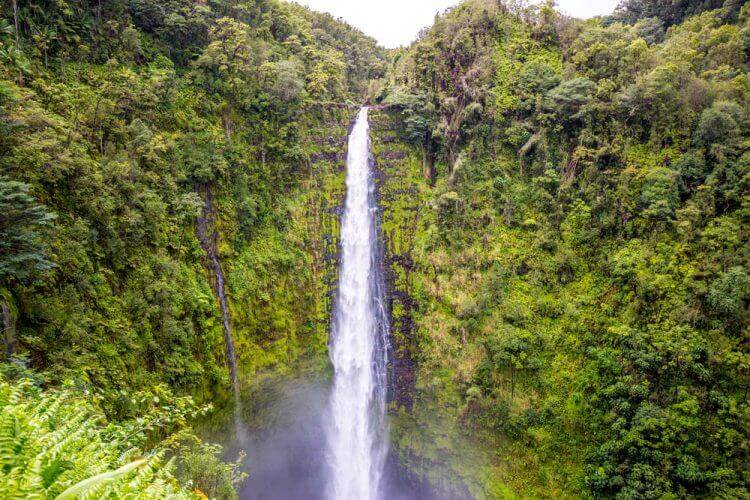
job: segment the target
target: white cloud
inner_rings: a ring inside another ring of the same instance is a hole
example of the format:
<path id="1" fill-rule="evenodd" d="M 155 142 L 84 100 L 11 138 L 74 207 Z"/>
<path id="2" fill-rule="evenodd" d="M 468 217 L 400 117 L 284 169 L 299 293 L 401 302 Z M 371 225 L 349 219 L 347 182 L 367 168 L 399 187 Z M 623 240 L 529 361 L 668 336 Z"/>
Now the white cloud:
<path id="1" fill-rule="evenodd" d="M 611 14 L 615 8 L 620 2 L 620 0 L 558 0 L 558 10 L 578 18 L 588 18 L 603 15 Z"/>
<path id="2" fill-rule="evenodd" d="M 294 0 L 315 10 L 331 13 L 334 17 L 339 17 L 376 39 L 385 47 L 395 47 L 407 44 L 414 40 L 421 29 L 432 25 L 435 15 L 458 3 L 458 0 Z M 620 0 L 558 0 L 559 10 L 577 17 L 590 17 L 611 13 Z"/>

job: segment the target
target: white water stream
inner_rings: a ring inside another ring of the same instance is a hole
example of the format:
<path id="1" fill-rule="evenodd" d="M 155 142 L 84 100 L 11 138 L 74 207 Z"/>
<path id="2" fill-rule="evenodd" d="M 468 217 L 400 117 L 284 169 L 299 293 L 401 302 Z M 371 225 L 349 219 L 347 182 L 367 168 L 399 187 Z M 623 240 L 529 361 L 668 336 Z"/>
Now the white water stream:
<path id="1" fill-rule="evenodd" d="M 387 345 L 388 325 L 383 306 L 383 281 L 380 269 L 380 256 L 377 234 L 377 211 L 373 178 L 370 168 L 370 153 L 368 109 L 362 108 L 349 138 L 346 181 L 347 193 L 341 231 L 341 260 L 339 290 L 334 313 L 332 345 L 330 351 L 335 372 L 330 404 L 330 420 L 327 432 L 327 458 L 330 474 L 327 496 L 334 500 L 375 500 L 382 497 L 382 479 L 387 447 L 385 412 Z"/>

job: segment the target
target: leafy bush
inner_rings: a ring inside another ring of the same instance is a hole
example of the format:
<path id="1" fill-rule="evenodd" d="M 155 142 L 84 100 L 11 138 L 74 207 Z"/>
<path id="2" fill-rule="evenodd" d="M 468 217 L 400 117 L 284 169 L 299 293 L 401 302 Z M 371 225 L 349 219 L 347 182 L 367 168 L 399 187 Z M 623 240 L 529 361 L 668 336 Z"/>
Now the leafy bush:
<path id="1" fill-rule="evenodd" d="M 37 203 L 29 193 L 30 186 L 24 183 L 13 181 L 4 176 L 0 176 L 0 282 L 12 279 L 24 279 L 34 272 L 40 272 L 50 269 L 52 265 L 46 252 L 46 247 L 42 237 L 45 230 L 52 227 L 56 216 L 45 207 Z"/>

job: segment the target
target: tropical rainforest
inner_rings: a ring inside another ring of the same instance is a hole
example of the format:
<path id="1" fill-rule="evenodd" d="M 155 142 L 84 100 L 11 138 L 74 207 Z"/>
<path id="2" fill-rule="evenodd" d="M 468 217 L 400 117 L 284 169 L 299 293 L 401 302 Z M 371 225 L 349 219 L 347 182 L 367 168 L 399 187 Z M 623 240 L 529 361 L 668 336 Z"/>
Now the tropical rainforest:
<path id="1" fill-rule="evenodd" d="M 552 1 L 535 5 L 509 0 L 466 0 L 443 13 L 408 47 L 388 50 L 339 19 L 278 0 L 6 0 L 0 12 L 0 324 L 3 328 L 0 373 L 0 497 L 11 498 L 234 498 L 251 470 L 199 430 L 232 404 L 232 385 L 257 398 L 263 379 L 330 377 L 328 341 L 337 270 L 347 131 L 360 105 L 371 105 L 371 137 L 379 202 L 392 346 L 389 392 L 391 450 L 405 478 L 425 485 L 435 498 L 749 498 L 750 481 L 750 5 L 740 0 L 624 0 L 611 16 L 580 20 L 560 14 Z"/>

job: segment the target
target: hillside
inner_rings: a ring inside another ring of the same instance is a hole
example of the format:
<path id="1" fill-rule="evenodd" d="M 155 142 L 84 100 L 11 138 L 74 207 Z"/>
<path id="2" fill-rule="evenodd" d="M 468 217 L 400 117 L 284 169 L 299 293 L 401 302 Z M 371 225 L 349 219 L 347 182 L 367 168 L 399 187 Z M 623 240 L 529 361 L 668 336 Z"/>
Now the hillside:
<path id="1" fill-rule="evenodd" d="M 396 290 L 394 312 L 399 351 L 411 367 L 401 378 L 393 442 L 406 466 L 457 496 L 466 488 L 472 497 L 597 497 L 646 498 L 703 496 L 733 498 L 747 495 L 749 266 L 748 213 L 750 181 L 748 136 L 750 9 L 731 2 L 717 10 L 686 10 L 685 20 L 631 19 L 630 14 L 649 2 L 629 2 L 612 19 L 581 22 L 564 18 L 547 6 L 538 10 L 513 8 L 494 1 L 467 1 L 443 15 L 421 39 L 396 56 L 376 99 L 389 106 L 376 123 L 375 156 L 385 171 L 384 228 Z M 621 15 L 635 24 L 616 22 Z"/>
<path id="2" fill-rule="evenodd" d="M 291 371 L 301 359 L 324 365 L 337 240 L 335 211 L 343 190 L 340 157 L 348 123 L 371 78 L 384 75 L 384 53 L 374 41 L 332 17 L 276 1 L 195 2 L 169 1 L 92 2 L 86 1 L 20 2 L 3 6 L 0 43 L 0 206 L 0 300 L 8 378 L 29 373 L 48 388 L 72 380 L 113 423 L 141 419 L 144 433 L 151 427 L 145 408 L 135 402 L 142 395 L 168 386 L 168 400 L 184 394 L 222 407 L 230 395 L 218 287 L 210 258 L 217 255 L 225 277 L 229 311 L 243 380 L 252 380 L 255 370 Z M 146 450 L 159 444 L 150 439 Z"/>
<path id="3" fill-rule="evenodd" d="M 390 329 L 388 405 L 392 473 L 418 498 L 745 498 L 750 481 L 750 351 L 750 6 L 739 0 L 625 0 L 612 16 L 584 21 L 564 17 L 549 2 L 537 7 L 499 0 L 466 0 L 444 13 L 409 47 L 388 51 L 343 21 L 279 0 L 157 1 L 12 0 L 0 10 L 0 321 L 5 335 L 0 370 L 0 497 L 54 497 L 72 487 L 72 497 L 163 498 L 237 498 L 249 467 L 235 448 L 270 452 L 263 474 L 279 459 L 268 446 L 243 447 L 240 422 L 253 432 L 272 421 L 294 420 L 300 435 L 316 433 L 322 396 L 333 371 L 328 355 L 341 260 L 339 234 L 345 195 L 346 140 L 359 106 L 369 103 L 372 165 Z M 205 443 L 194 434 L 222 442 L 226 449 Z M 282 399 L 293 384 L 294 405 Z"/>

